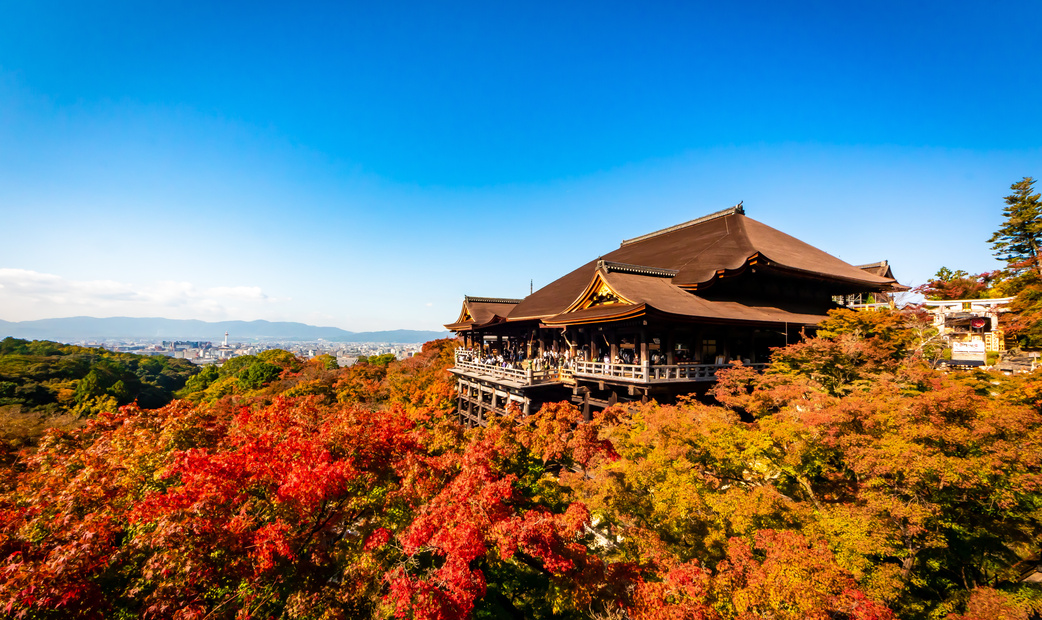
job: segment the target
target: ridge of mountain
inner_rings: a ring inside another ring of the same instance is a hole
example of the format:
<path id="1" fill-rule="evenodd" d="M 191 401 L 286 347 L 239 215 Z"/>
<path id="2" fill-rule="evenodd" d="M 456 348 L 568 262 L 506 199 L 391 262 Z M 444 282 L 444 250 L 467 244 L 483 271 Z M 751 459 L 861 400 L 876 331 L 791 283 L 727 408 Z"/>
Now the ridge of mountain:
<path id="1" fill-rule="evenodd" d="M 78 316 L 15 322 L 0 320 L 0 338 L 9 336 L 27 339 L 45 339 L 63 342 L 68 341 L 122 339 L 181 340 L 202 340 L 217 343 L 223 340 L 226 331 L 231 341 L 307 341 L 324 340 L 332 342 L 357 342 L 418 343 L 452 336 L 448 331 L 397 330 L 354 332 L 332 327 L 320 327 L 297 322 L 273 322 L 264 320 L 212 322 L 182 319 L 119 317 L 101 318 Z"/>

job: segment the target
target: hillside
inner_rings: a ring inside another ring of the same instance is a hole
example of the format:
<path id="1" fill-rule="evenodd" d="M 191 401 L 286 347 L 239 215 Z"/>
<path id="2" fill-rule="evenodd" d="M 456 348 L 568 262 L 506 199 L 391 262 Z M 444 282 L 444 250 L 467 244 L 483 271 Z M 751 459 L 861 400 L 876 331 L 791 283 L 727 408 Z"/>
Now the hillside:
<path id="1" fill-rule="evenodd" d="M 34 442 L 46 427 L 69 427 L 77 425 L 79 420 L 133 402 L 147 408 L 156 408 L 168 404 L 174 396 L 199 369 L 188 361 L 161 356 L 144 356 L 127 353 L 115 353 L 102 349 L 65 345 L 48 341 L 28 341 L 7 337 L 0 341 L 0 449 L 4 443 L 15 447 Z"/>
<path id="2" fill-rule="evenodd" d="M 131 406 L 87 415 L 78 429 L 48 435 L 35 450 L 10 451 L 0 462 L 0 604 L 9 617 L 206 617 L 225 620 L 247 617 L 414 619 L 518 618 L 585 620 L 691 618 L 707 619 L 980 620 L 1035 618 L 1042 610 L 1042 589 L 1031 581 L 1042 538 L 1042 398 L 1038 375 L 939 371 L 920 355 L 922 342 L 913 315 L 884 311 L 834 313 L 815 337 L 778 349 L 764 374 L 742 365 L 720 373 L 713 400 L 618 405 L 586 420 L 570 402 L 547 404 L 532 414 L 492 418 L 466 429 L 455 414 L 454 340 L 433 341 L 410 359 L 339 367 L 328 355 L 305 360 L 275 349 L 204 370 L 187 381 L 180 400 L 153 411 Z"/>

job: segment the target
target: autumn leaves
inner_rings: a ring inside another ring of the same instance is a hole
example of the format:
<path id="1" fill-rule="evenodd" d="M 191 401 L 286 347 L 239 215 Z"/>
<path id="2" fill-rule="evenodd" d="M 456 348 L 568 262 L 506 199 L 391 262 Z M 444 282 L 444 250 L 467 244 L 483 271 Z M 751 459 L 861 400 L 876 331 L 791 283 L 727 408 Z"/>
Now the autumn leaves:
<path id="1" fill-rule="evenodd" d="M 1042 381 L 985 374 L 942 374 L 921 360 L 922 334 L 913 317 L 881 312 L 835 314 L 814 338 L 775 352 L 773 365 L 762 375 L 741 366 L 721 374 L 714 401 L 612 407 L 588 423 L 567 403 L 548 405 L 532 417 L 499 418 L 486 428 L 465 430 L 453 422 L 452 341 L 431 342 L 419 356 L 384 368 L 291 367 L 265 390 L 192 404 L 183 400 L 150 412 L 131 407 L 97 416 L 83 430 L 48 435 L 36 451 L 24 453 L 0 475 L 0 609 L 10 617 L 401 617 L 434 619 L 471 617 L 580 618 L 946 618 L 1022 617 L 1039 607 L 1039 589 L 1020 583 L 1021 560 L 1038 551 L 1042 476 Z"/>

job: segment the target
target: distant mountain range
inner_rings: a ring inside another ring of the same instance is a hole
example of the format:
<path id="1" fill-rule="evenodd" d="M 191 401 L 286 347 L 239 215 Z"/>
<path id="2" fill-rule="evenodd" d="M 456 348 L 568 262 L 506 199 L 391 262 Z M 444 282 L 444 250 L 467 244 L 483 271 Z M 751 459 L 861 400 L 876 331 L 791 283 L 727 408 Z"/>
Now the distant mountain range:
<path id="1" fill-rule="evenodd" d="M 197 320 L 115 317 L 110 318 L 70 317 L 16 322 L 0 321 L 0 338 L 10 336 L 26 339 L 43 339 L 64 342 L 122 339 L 175 340 L 193 340 L 210 341 L 216 344 L 223 341 L 225 332 L 229 334 L 229 342 L 260 341 L 315 341 L 346 342 L 419 343 L 452 336 L 448 331 L 401 330 L 362 332 L 352 332 L 332 327 L 318 327 L 296 322 L 240 321 L 207 322 Z"/>

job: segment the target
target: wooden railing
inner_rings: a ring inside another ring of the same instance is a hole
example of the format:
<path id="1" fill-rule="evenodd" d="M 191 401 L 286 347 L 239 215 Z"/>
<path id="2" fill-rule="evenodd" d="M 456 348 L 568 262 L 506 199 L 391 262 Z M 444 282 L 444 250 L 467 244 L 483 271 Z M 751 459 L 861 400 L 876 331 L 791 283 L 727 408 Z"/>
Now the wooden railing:
<path id="1" fill-rule="evenodd" d="M 611 378 L 644 383 L 655 383 L 697 381 L 713 381 L 718 370 L 732 367 L 730 365 L 704 364 L 648 365 L 577 361 L 573 371 L 574 376 L 589 378 Z M 757 370 L 763 370 L 768 364 L 745 364 Z"/>
<path id="2" fill-rule="evenodd" d="M 614 378 L 646 382 L 647 378 L 645 373 L 646 369 L 643 365 L 631 364 L 614 364 L 599 362 L 575 361 L 573 373 L 576 376 L 596 376 L 602 378 Z"/>
<path id="3" fill-rule="evenodd" d="M 499 379 L 506 379 L 524 385 L 557 381 L 558 377 L 557 369 L 536 369 L 532 368 L 520 369 L 505 367 L 499 365 L 482 363 L 472 359 L 464 352 L 457 350 L 455 362 L 455 369 Z"/>
<path id="4" fill-rule="evenodd" d="M 462 349 L 456 349 L 455 369 L 475 374 L 512 381 L 522 385 L 529 385 L 566 380 L 572 377 L 600 379 L 614 379 L 638 383 L 656 383 L 706 381 L 715 381 L 718 370 L 730 368 L 731 364 L 696 364 L 652 365 L 575 361 L 570 369 L 566 368 L 519 369 L 506 367 L 499 365 L 482 363 L 472 358 L 468 352 Z M 744 364 L 758 371 L 765 370 L 767 363 Z"/>

